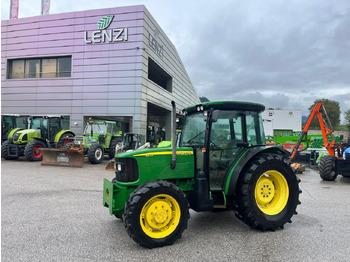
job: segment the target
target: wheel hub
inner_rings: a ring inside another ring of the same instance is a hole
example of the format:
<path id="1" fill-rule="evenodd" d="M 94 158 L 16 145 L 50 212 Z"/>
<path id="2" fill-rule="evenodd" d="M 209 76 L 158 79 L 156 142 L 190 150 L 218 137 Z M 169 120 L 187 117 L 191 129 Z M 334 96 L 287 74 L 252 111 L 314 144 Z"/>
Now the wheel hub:
<path id="1" fill-rule="evenodd" d="M 269 178 L 265 177 L 261 178 L 257 186 L 258 190 L 257 194 L 258 202 L 263 205 L 269 203 L 273 198 L 275 194 L 275 187 L 273 183 Z"/>
<path id="2" fill-rule="evenodd" d="M 164 209 L 160 209 L 162 210 L 157 211 L 154 216 L 155 221 L 158 223 L 164 223 L 167 219 L 168 215 L 167 217 L 167 213 Z"/>
<path id="3" fill-rule="evenodd" d="M 271 215 L 276 215 L 284 209 L 287 204 L 289 196 L 289 190 L 288 183 L 284 177 L 283 174 L 278 171 L 274 170 L 269 170 L 262 174 L 258 180 L 256 184 L 255 190 L 255 194 L 256 202 L 259 208 L 264 214 Z"/>
<path id="4" fill-rule="evenodd" d="M 98 160 L 99 158 L 100 160 L 102 153 L 101 149 L 97 149 L 95 153 L 95 156 Z"/>
<path id="5" fill-rule="evenodd" d="M 148 209 L 146 216 L 147 223 L 152 227 L 156 228 L 160 228 L 167 224 L 170 220 L 172 216 L 172 213 L 170 205 L 167 202 L 163 201 L 157 201 L 153 203 L 152 203 Z"/>

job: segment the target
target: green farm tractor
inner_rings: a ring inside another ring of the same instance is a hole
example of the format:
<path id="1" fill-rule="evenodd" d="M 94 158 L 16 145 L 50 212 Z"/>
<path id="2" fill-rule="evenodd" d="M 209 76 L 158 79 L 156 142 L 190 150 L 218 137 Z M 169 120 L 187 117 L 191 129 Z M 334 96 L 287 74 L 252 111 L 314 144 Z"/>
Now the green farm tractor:
<path id="1" fill-rule="evenodd" d="M 8 140 L 2 144 L 1 151 L 2 158 L 6 160 L 12 160 L 16 159 L 22 155 L 24 155 L 28 161 L 42 161 L 43 155 L 39 148 L 57 148 L 64 147 L 68 143 L 73 141 L 74 133 L 70 130 L 64 129 L 64 116 L 30 116 L 28 129 L 17 128 L 9 133 Z"/>
<path id="2" fill-rule="evenodd" d="M 99 164 L 103 159 L 105 153 L 108 153 L 110 159 L 114 157 L 122 141 L 121 123 L 113 121 L 97 120 L 89 119 L 85 127 L 83 137 L 76 137 L 74 144 L 75 143 L 82 144 L 84 147 L 84 149 L 87 154 L 89 162 L 93 164 Z"/>
<path id="3" fill-rule="evenodd" d="M 108 208 L 110 214 L 123 219 L 128 235 L 137 243 L 144 247 L 151 248 L 169 245 L 181 237 L 190 217 L 189 208 L 198 212 L 216 210 L 233 210 L 238 218 L 253 228 L 264 231 L 273 231 L 279 228 L 283 229 L 286 223 L 290 223 L 299 202 L 299 180 L 295 175 L 288 159 L 290 154 L 280 147 L 266 146 L 261 114 L 265 108 L 262 104 L 227 101 L 225 102 L 208 102 L 188 107 L 182 111 L 184 115 L 182 132 L 178 143 L 172 143 L 172 148 L 152 148 L 117 154 L 115 161 L 115 178 L 111 181 L 104 179 L 103 205 Z M 175 127 L 176 109 L 173 101 L 173 127 Z M 172 136 L 176 137 L 175 128 Z"/>
<path id="4" fill-rule="evenodd" d="M 1 131 L 1 143 L 5 142 L 8 138 L 10 136 L 18 129 L 24 129 L 28 128 L 28 116 L 26 115 L 12 114 L 2 114 L 1 117 L 1 122 L 2 126 Z"/>

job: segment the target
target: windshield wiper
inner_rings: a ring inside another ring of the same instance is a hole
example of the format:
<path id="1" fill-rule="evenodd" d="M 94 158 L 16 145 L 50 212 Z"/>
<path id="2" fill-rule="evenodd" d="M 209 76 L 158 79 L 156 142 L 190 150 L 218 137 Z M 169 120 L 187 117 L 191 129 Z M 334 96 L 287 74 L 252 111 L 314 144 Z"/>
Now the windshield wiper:
<path id="1" fill-rule="evenodd" d="M 185 143 L 191 144 L 189 143 L 192 142 L 192 140 L 193 140 L 206 131 L 204 130 L 202 131 L 201 132 L 197 134 L 189 140 Z"/>

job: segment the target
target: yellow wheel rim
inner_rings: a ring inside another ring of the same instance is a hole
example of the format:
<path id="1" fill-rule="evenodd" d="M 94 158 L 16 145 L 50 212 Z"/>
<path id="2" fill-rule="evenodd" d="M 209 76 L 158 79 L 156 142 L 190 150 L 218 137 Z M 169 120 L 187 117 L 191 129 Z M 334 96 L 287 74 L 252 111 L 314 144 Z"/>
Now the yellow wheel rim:
<path id="1" fill-rule="evenodd" d="M 284 176 L 279 172 L 275 170 L 269 170 L 260 176 L 257 182 L 255 190 L 255 196 L 256 202 L 258 206 L 262 212 L 268 215 L 275 215 L 280 213 L 285 207 L 288 201 L 289 195 L 289 189 L 288 184 Z"/>
<path id="2" fill-rule="evenodd" d="M 150 237 L 155 238 L 163 238 L 169 236 L 177 227 L 180 221 L 181 214 L 180 207 L 177 201 L 172 197 L 168 195 L 164 194 L 160 194 L 153 197 L 146 202 L 142 209 L 140 216 L 140 223 L 144 233 Z"/>

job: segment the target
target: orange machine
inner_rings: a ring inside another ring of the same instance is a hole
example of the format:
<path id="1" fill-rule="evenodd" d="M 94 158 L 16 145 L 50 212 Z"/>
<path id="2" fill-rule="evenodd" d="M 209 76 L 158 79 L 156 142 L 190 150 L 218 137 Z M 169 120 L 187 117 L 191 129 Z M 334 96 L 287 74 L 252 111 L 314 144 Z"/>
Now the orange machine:
<path id="1" fill-rule="evenodd" d="M 340 174 L 347 177 L 350 177 L 350 156 L 345 156 L 344 150 L 350 145 L 337 143 L 333 135 L 333 128 L 330 121 L 326 111 L 322 103 L 317 103 L 313 108 L 309 116 L 301 135 L 300 136 L 296 145 L 294 146 L 290 160 L 293 162 L 295 159 L 298 153 L 307 149 L 308 147 L 307 133 L 310 127 L 311 123 L 315 116 L 317 116 L 321 130 L 325 147 L 330 155 L 323 157 L 319 166 L 320 171 L 320 175 L 322 179 L 330 181 L 335 180 L 336 176 Z M 307 147 L 299 151 L 298 149 L 301 142 L 306 135 Z M 332 137 L 331 138 L 331 142 L 329 141 L 328 136 Z M 323 116 L 327 117 L 325 122 L 325 120 Z"/>

